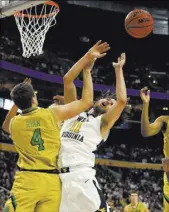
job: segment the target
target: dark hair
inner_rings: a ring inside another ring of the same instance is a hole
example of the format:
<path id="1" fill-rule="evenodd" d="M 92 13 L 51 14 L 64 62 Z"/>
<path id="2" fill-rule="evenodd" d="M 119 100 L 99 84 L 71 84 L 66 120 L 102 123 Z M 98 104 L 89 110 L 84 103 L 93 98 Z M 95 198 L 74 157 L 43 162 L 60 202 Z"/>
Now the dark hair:
<path id="1" fill-rule="evenodd" d="M 35 96 L 34 91 L 34 90 L 31 84 L 27 83 L 22 83 L 18 84 L 12 89 L 11 94 L 10 94 L 12 99 L 16 105 L 19 109 L 24 110 L 32 107 L 32 98 Z"/>
<path id="2" fill-rule="evenodd" d="M 131 190 L 130 192 L 130 196 L 135 193 L 136 194 L 139 196 L 139 194 L 138 190 Z"/>

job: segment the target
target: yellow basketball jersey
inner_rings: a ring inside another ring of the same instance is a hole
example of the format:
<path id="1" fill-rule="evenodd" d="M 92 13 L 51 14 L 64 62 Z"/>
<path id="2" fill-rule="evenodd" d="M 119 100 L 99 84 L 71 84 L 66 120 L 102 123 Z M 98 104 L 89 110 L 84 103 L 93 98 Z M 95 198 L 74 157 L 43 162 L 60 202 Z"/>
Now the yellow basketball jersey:
<path id="1" fill-rule="evenodd" d="M 165 130 L 164 137 L 164 146 L 163 150 L 164 152 L 165 158 L 169 157 L 169 123 L 168 121 L 166 132 Z M 164 188 L 166 195 L 169 195 L 169 185 L 168 180 L 165 172 L 164 174 Z M 165 188 L 166 186 L 166 190 Z"/>
<path id="2" fill-rule="evenodd" d="M 130 212 L 144 212 L 145 208 L 144 204 L 141 202 L 138 203 L 136 208 L 133 207 L 132 204 L 127 205 L 127 211 Z"/>
<path id="3" fill-rule="evenodd" d="M 56 123 L 56 120 L 53 113 L 50 109 L 36 108 L 30 112 L 25 114 L 21 114 L 13 118 L 10 129 L 12 138 L 14 142 L 16 149 L 19 154 L 18 165 L 20 168 L 29 169 L 39 169 L 50 170 L 57 169 L 57 159 L 60 147 L 60 136 L 59 129 Z"/>

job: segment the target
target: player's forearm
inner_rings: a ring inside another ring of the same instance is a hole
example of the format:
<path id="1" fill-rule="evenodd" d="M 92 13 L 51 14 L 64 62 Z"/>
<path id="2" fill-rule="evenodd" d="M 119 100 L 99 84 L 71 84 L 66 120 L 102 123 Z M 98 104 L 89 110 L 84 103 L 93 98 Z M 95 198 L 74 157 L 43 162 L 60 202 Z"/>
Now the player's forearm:
<path id="1" fill-rule="evenodd" d="M 92 106 L 93 104 L 93 84 L 91 74 L 91 72 L 87 71 L 83 71 L 83 87 L 82 96 L 82 100 L 86 103 L 84 104 L 88 104 Z"/>
<path id="2" fill-rule="evenodd" d="M 13 105 L 11 109 L 8 113 L 3 123 L 2 128 L 5 132 L 9 133 L 9 127 L 11 120 L 14 116 L 16 116 L 18 108 L 16 105 Z"/>
<path id="3" fill-rule="evenodd" d="M 123 104 L 126 105 L 127 101 L 127 96 L 126 87 L 124 79 L 123 71 L 122 68 L 118 68 L 115 70 L 116 76 L 116 94 L 117 100 L 118 102 Z"/>
<path id="4" fill-rule="evenodd" d="M 146 137 L 146 135 L 147 137 L 150 129 L 149 116 L 148 112 L 149 110 L 149 103 L 145 103 L 144 105 L 143 103 L 143 106 L 141 118 L 141 131 L 142 135 Z"/>
<path id="5" fill-rule="evenodd" d="M 74 64 L 72 68 L 68 71 L 64 77 L 64 82 L 67 83 L 72 83 L 77 77 L 83 69 L 90 61 L 91 59 L 89 53 L 87 53 L 75 64 Z"/>

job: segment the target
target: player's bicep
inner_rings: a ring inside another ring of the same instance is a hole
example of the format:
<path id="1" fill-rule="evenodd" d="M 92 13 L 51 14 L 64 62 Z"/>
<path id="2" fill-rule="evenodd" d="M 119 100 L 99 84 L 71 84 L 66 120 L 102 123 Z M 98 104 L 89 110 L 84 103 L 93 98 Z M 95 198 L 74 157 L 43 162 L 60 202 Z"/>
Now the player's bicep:
<path id="1" fill-rule="evenodd" d="M 150 126 L 148 130 L 148 135 L 151 136 L 158 134 L 162 128 L 164 122 L 163 121 L 161 117 L 160 117 L 158 118 L 154 121 L 154 122 L 150 124 Z"/>
<path id="2" fill-rule="evenodd" d="M 68 84 L 66 83 L 64 83 L 64 104 L 68 104 L 69 103 L 77 100 L 77 91 L 75 86 L 73 82 Z"/>
<path id="3" fill-rule="evenodd" d="M 77 115 L 78 115 L 82 112 L 83 112 L 88 109 L 91 105 L 90 105 L 86 103 L 81 99 L 82 100 L 77 100 L 68 104 L 59 106 L 58 105 L 56 106 L 54 105 L 50 106 L 50 109 L 53 110 L 54 114 L 55 114 L 56 118 L 58 121 L 62 121 L 68 119 L 69 119 L 76 116 Z"/>

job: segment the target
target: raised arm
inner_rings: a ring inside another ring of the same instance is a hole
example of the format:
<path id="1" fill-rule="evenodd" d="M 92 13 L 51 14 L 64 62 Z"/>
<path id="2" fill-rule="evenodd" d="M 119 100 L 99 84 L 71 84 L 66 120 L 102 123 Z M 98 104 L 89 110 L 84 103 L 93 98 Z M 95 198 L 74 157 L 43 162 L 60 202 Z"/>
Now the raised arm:
<path id="1" fill-rule="evenodd" d="M 5 132 L 10 133 L 10 125 L 12 118 L 14 118 L 16 116 L 18 109 L 18 107 L 14 104 L 7 114 L 2 126 L 2 128 Z M 23 81 L 26 83 L 31 83 L 31 79 L 29 78 L 27 78 Z"/>
<path id="2" fill-rule="evenodd" d="M 143 107 L 141 119 L 141 130 L 142 136 L 147 137 L 155 135 L 161 130 L 165 119 L 165 116 L 161 116 L 157 118 L 154 122 L 150 124 L 149 119 L 149 113 L 148 115 L 149 110 L 150 94 L 150 90 L 146 89 L 148 88 L 146 87 L 142 89 L 141 90 L 140 94 L 143 102 Z"/>
<path id="3" fill-rule="evenodd" d="M 94 58 L 100 58 L 105 56 L 107 51 L 110 49 L 109 44 L 105 42 L 101 44 L 101 40 L 100 40 L 75 64 L 73 66 L 66 74 L 64 77 L 64 103 L 66 104 L 76 100 L 77 98 L 77 93 L 76 88 L 74 84 L 74 81 L 83 69 L 89 64 L 94 63 L 92 62 L 96 59 Z M 92 65 L 91 70 L 93 66 L 94 65 Z"/>
<path id="4" fill-rule="evenodd" d="M 64 105 L 60 105 L 60 106 L 55 104 L 51 105 L 50 108 L 54 113 L 59 124 L 64 120 L 71 118 L 83 112 L 93 105 L 93 85 L 90 71 L 86 71 L 85 73 L 84 71 L 84 81 L 82 95 L 82 99 L 74 101 L 70 103 Z"/>
<path id="5" fill-rule="evenodd" d="M 2 129 L 6 132 L 10 134 L 10 123 L 13 117 L 14 118 L 16 116 L 18 109 L 18 107 L 14 104 L 7 114 L 2 126 Z"/>
<path id="6" fill-rule="evenodd" d="M 122 112 L 126 105 L 127 101 L 126 87 L 123 74 L 123 67 L 125 63 L 126 59 L 125 54 L 124 52 L 118 59 L 118 61 L 117 63 L 113 63 L 114 69 L 115 67 L 116 81 L 116 94 L 117 100 L 111 107 L 108 112 L 103 115 L 102 114 L 101 125 L 101 133 L 103 137 L 106 135 L 113 126 L 114 124 L 119 118 Z"/>

